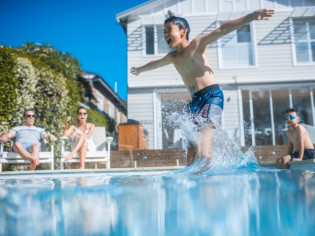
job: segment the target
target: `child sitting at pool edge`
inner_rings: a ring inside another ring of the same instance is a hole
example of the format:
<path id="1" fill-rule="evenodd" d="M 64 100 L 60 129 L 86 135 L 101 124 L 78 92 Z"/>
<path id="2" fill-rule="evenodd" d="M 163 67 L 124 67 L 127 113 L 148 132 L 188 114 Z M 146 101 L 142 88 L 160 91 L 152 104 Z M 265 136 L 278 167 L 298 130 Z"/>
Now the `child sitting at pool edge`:
<path id="1" fill-rule="evenodd" d="M 168 65 L 172 63 L 180 75 L 186 87 L 191 94 L 192 100 L 189 104 L 189 113 L 192 115 L 193 121 L 199 127 L 198 152 L 198 157 L 204 157 L 211 158 L 212 154 L 211 145 L 211 141 L 214 134 L 214 128 L 220 125 L 223 108 L 223 102 L 224 100 L 222 91 L 218 85 L 210 64 L 206 50 L 207 46 L 227 34 L 255 20 L 268 20 L 274 14 L 274 10 L 264 9 L 259 9 L 247 15 L 237 19 L 229 21 L 223 24 L 211 33 L 199 36 L 190 42 L 189 41 L 190 26 L 185 18 L 175 16 L 170 10 L 164 23 L 164 38 L 169 48 L 173 50 L 161 59 L 152 61 L 142 66 L 131 68 L 131 73 L 135 75 L 164 66 Z"/>
<path id="2" fill-rule="evenodd" d="M 309 135 L 306 129 L 302 126 L 298 124 L 301 120 L 298 113 L 295 109 L 288 109 L 285 114 L 284 120 L 289 127 L 286 133 L 287 134 L 289 146 L 288 147 L 288 154 L 284 156 L 277 159 L 277 168 L 288 169 L 288 161 L 299 161 L 309 159 L 314 159 L 314 147 Z"/>

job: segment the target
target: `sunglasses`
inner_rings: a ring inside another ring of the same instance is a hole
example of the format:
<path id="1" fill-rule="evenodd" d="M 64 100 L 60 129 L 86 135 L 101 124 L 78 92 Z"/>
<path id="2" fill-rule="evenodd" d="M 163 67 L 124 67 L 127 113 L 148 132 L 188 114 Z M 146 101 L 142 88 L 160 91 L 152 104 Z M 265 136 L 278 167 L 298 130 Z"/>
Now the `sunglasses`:
<path id="1" fill-rule="evenodd" d="M 297 116 L 291 115 L 289 116 L 285 116 L 284 118 L 285 122 L 287 120 L 293 120 L 300 117 Z"/>
<path id="2" fill-rule="evenodd" d="M 25 115 L 26 118 L 31 118 L 31 117 L 35 118 L 35 115 Z"/>
<path id="3" fill-rule="evenodd" d="M 78 113 L 78 115 L 87 115 L 87 113 Z"/>

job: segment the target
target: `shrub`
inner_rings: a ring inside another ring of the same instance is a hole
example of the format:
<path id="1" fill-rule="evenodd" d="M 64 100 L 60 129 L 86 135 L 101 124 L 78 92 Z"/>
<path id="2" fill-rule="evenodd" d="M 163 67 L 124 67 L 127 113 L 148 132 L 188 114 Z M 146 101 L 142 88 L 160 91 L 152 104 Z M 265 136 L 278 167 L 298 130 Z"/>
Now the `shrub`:
<path id="1" fill-rule="evenodd" d="M 9 120 L 14 109 L 15 109 L 15 105 L 17 98 L 18 93 L 16 88 L 18 87 L 18 80 L 15 76 L 13 72 L 15 64 L 16 56 L 11 48 L 5 47 L 0 46 L 0 125 L 0 133 L 6 132 L 9 125 Z"/>
<path id="2" fill-rule="evenodd" d="M 15 78 L 17 78 L 18 82 L 17 87 L 16 85 L 17 98 L 15 102 L 15 107 L 12 112 L 11 116 L 9 119 L 10 125 L 12 126 L 23 125 L 23 119 L 22 115 L 26 107 L 27 108 L 34 108 L 35 102 L 36 100 L 35 95 L 39 92 L 35 89 L 39 79 L 36 74 L 35 69 L 30 61 L 26 58 L 16 57 L 15 64 L 13 72 Z"/>
<path id="3" fill-rule="evenodd" d="M 65 79 L 61 74 L 57 74 L 47 68 L 43 68 L 37 71 L 37 75 L 39 79 L 35 89 L 39 92 L 34 95 L 36 102 L 34 107 L 37 115 L 37 120 L 36 124 L 59 136 L 63 129 L 65 116 L 67 115 L 69 99 Z"/>

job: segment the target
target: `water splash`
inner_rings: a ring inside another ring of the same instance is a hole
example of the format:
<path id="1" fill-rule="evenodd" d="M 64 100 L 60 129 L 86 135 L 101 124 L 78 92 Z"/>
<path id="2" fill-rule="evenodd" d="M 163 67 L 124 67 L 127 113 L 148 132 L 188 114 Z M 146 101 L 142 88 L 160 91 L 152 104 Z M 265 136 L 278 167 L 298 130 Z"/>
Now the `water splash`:
<path id="1" fill-rule="evenodd" d="M 192 122 L 192 116 L 185 111 L 184 109 L 176 110 L 171 103 L 169 103 L 164 105 L 164 109 L 169 111 L 165 118 L 165 126 L 172 127 L 173 129 L 178 128 L 184 131 L 186 143 L 192 143 L 195 148 L 196 154 L 194 162 L 188 167 L 178 172 L 181 173 L 195 175 L 200 175 L 220 169 L 233 169 L 249 167 L 253 168 L 257 168 L 258 166 L 256 158 L 252 150 L 250 149 L 245 152 L 242 152 L 240 144 L 233 138 L 229 137 L 227 133 L 220 127 L 216 127 L 213 138 L 206 141 L 211 148 L 212 152 L 212 157 L 210 159 L 198 153 L 197 148 L 200 143 L 200 134 L 204 129 L 211 128 L 205 125 L 201 128 L 199 126 Z M 199 123 L 203 123 L 203 118 L 199 117 L 197 118 Z M 169 112 L 173 109 L 176 111 Z M 196 117 L 194 117 L 195 121 Z"/>

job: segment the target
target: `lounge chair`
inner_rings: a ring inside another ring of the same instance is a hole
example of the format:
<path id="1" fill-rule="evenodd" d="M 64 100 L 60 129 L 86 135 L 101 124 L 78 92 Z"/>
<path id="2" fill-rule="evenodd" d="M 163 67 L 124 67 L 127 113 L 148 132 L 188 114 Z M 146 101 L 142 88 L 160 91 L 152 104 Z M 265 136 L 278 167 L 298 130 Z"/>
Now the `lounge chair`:
<path id="1" fill-rule="evenodd" d="M 92 162 L 96 163 L 95 168 L 97 168 L 97 163 L 106 163 L 106 168 L 109 169 L 110 167 L 110 150 L 111 146 L 110 145 L 114 138 L 110 137 L 106 137 L 106 134 L 105 127 L 95 127 L 93 134 L 91 138 L 93 141 L 96 147 L 96 151 L 88 151 L 86 155 L 85 162 L 85 163 L 89 163 Z M 60 138 L 62 140 L 61 155 L 61 162 L 60 169 L 64 169 L 64 163 L 78 163 L 80 162 L 79 157 L 77 152 L 74 156 L 72 160 L 66 160 L 64 157 L 68 155 L 70 152 L 66 150 L 66 142 L 69 142 L 69 138 L 64 136 Z"/>
<path id="2" fill-rule="evenodd" d="M 10 150 L 12 151 L 6 152 L 8 151 L 4 151 L 4 143 L 0 141 L 0 172 L 2 172 L 2 164 L 28 164 L 31 162 L 28 160 L 26 160 L 22 158 L 19 154 L 13 151 L 13 146 L 14 140 L 9 141 L 11 145 Z M 50 164 L 51 170 L 54 170 L 54 142 L 52 142 L 51 147 L 51 151 L 46 151 L 46 148 L 47 140 L 41 140 L 40 147 L 40 151 L 39 156 L 40 164 L 46 163 Z"/>

